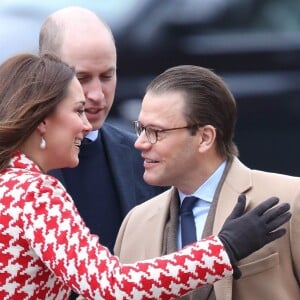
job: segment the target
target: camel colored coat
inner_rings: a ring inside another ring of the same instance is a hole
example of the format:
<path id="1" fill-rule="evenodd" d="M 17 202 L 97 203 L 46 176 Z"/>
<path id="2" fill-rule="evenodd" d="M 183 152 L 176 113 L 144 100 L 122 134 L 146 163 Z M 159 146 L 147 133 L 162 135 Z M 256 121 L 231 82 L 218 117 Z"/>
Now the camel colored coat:
<path id="1" fill-rule="evenodd" d="M 248 169 L 235 157 L 226 171 L 214 198 L 218 202 L 212 220 L 212 234 L 218 234 L 226 218 L 230 214 L 240 193 L 245 193 L 247 200 L 247 209 L 252 208 L 262 201 L 272 196 L 278 196 L 281 202 L 289 202 L 291 206 L 292 218 L 286 226 L 287 232 L 285 236 L 267 245 L 246 258 L 240 261 L 239 266 L 242 273 L 242 279 L 234 280 L 231 276 L 214 284 L 215 295 L 217 300 L 293 300 L 300 299 L 300 291 L 299 287 L 300 279 L 300 178 Z M 122 262 L 128 263 L 161 255 L 172 250 L 168 241 L 173 240 L 173 248 L 176 243 L 176 236 L 178 221 L 170 223 L 170 208 L 178 196 L 175 187 L 132 209 L 125 218 L 119 232 L 115 247 L 115 254 L 119 256 Z"/>

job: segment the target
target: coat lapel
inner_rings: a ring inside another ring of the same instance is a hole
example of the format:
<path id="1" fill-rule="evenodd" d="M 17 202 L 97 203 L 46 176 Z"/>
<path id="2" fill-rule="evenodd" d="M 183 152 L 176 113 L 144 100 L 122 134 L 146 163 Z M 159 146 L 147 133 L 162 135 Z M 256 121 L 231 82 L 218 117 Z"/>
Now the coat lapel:
<path id="1" fill-rule="evenodd" d="M 143 240 L 149 244 L 147 246 L 143 245 L 142 249 L 145 249 L 146 254 L 145 258 L 151 258 L 165 254 L 166 249 L 162 249 L 166 247 L 166 237 L 165 226 L 169 219 L 170 207 L 170 203 L 172 200 L 172 196 L 174 193 L 174 188 L 172 188 L 152 199 L 156 202 L 152 202 L 151 207 L 147 207 L 147 212 L 144 213 L 148 217 L 141 221 L 142 223 L 146 222 L 147 224 L 144 226 L 140 226 L 143 228 L 148 228 L 151 230 L 148 234 L 147 232 L 148 238 Z M 150 238 L 152 234 L 154 238 Z M 151 212 L 149 215 L 149 210 Z"/>
<path id="2" fill-rule="evenodd" d="M 123 142 L 124 138 L 117 131 L 109 133 L 116 130 L 105 124 L 101 129 L 102 140 L 104 149 L 108 158 L 111 168 L 113 171 L 112 173 L 118 194 L 121 200 L 122 211 L 126 214 L 136 203 L 135 186 L 134 166 L 133 149 L 133 144 L 132 148 L 128 145 Z"/>
<path id="3" fill-rule="evenodd" d="M 218 200 L 218 204 L 216 210 L 213 228 L 213 234 L 218 234 L 222 227 L 227 217 L 228 217 L 236 203 L 239 195 L 251 189 L 252 185 L 251 171 L 236 158 L 234 158 L 226 176 L 225 180 L 223 185 L 219 191 Z M 232 300 L 232 284 L 233 278 L 229 277 L 215 283 L 214 287 L 216 298 L 219 300 Z M 248 196 L 246 206 L 247 206 L 250 200 Z"/>

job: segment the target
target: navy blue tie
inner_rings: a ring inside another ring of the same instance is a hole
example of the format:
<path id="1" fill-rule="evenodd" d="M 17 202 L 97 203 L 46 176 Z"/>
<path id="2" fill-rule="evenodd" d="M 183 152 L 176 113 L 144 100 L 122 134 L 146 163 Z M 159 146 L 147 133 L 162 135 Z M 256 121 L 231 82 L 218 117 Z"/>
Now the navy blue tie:
<path id="1" fill-rule="evenodd" d="M 195 222 L 193 212 L 192 210 L 199 198 L 193 196 L 189 197 L 185 197 L 180 208 L 181 226 L 181 230 L 182 246 L 183 247 L 196 241 L 197 239 Z"/>

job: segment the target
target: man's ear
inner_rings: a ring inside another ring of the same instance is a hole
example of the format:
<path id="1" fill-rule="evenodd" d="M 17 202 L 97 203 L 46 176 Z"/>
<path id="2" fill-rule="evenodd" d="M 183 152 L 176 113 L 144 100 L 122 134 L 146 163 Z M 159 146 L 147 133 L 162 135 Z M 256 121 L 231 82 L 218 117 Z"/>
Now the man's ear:
<path id="1" fill-rule="evenodd" d="M 216 128 L 211 125 L 206 125 L 200 128 L 199 127 L 201 137 L 199 145 L 199 152 L 205 152 L 214 146 L 216 138 Z"/>

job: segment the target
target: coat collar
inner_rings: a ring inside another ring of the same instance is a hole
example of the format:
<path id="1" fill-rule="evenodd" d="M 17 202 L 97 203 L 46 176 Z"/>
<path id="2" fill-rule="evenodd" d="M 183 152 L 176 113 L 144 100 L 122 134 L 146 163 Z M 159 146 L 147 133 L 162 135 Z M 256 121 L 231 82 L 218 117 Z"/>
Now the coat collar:
<path id="1" fill-rule="evenodd" d="M 234 157 L 229 167 L 225 171 L 225 179 L 221 187 L 217 191 L 218 195 L 214 196 L 219 198 L 218 205 L 216 211 L 214 222 L 213 230 L 213 234 L 217 234 L 221 228 L 225 220 L 231 212 L 237 201 L 239 195 L 251 189 L 252 185 L 252 180 L 251 173 L 250 169 L 241 163 L 238 158 Z M 151 206 L 151 210 L 149 210 L 147 214 L 149 219 L 159 220 L 158 223 L 165 222 L 167 215 L 169 211 L 170 202 L 174 198 L 176 198 L 177 189 L 173 187 L 161 195 L 159 195 L 151 200 L 156 204 Z M 250 198 L 247 195 L 247 201 L 246 206 L 249 202 Z"/>
<path id="2" fill-rule="evenodd" d="M 214 221 L 213 232 L 215 234 L 217 234 L 221 228 L 226 218 L 231 212 L 237 201 L 239 195 L 247 191 L 252 188 L 253 184 L 251 174 L 251 170 L 243 164 L 241 162 L 238 158 L 234 157 L 229 168 L 226 169 L 225 179 L 223 184 L 219 190 L 219 194 L 215 195 L 215 197 L 219 198 Z M 250 199 L 251 198 L 247 197 L 246 208 L 248 204 Z"/>
<path id="3" fill-rule="evenodd" d="M 37 164 L 33 161 L 28 158 L 25 154 L 20 151 L 16 151 L 12 156 L 9 162 L 8 167 L 8 168 L 12 168 L 23 169 L 34 172 L 38 172 L 41 173 L 41 170 Z"/>

